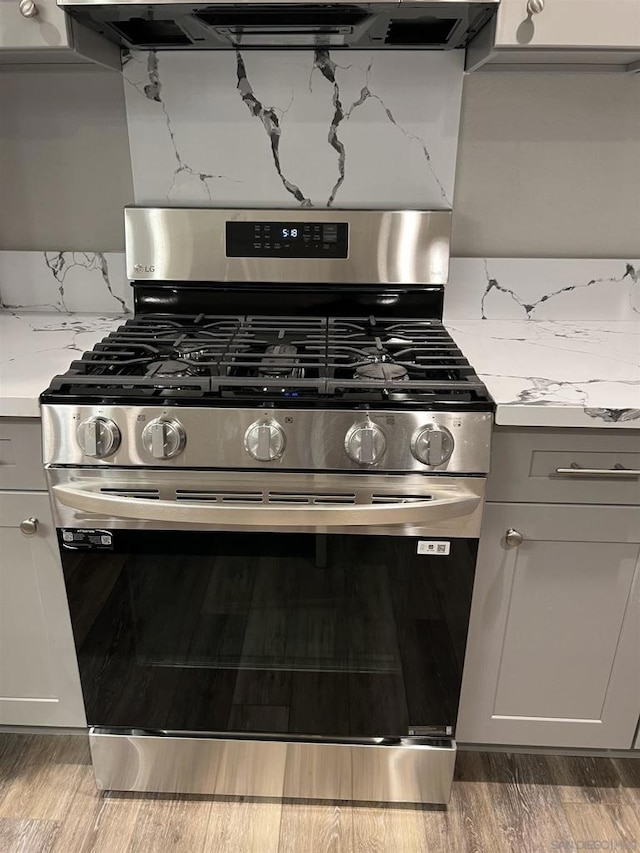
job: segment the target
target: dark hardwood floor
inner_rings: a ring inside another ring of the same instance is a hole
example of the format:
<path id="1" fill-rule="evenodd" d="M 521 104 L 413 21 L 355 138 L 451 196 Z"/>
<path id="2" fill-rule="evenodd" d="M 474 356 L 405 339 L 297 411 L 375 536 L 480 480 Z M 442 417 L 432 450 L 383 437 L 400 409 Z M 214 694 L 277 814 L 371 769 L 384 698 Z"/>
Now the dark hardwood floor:
<path id="1" fill-rule="evenodd" d="M 554 851 L 605 850 L 619 853 L 640 852 L 640 760 L 459 752 L 452 800 L 448 808 L 331 802 L 252 800 L 237 797 L 212 800 L 200 797 L 99 794 L 95 791 L 86 738 L 79 736 L 0 734 L 0 853 L 183 853 L 326 853 L 512 853 L 550 853 Z"/>

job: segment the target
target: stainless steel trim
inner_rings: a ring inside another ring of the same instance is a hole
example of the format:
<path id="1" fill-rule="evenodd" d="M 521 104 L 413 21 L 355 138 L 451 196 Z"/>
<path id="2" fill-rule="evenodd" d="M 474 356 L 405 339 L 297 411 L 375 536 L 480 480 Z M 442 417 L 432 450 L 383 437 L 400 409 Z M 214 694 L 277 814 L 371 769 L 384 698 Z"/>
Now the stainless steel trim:
<path id="1" fill-rule="evenodd" d="M 265 530 L 276 528 L 315 527 L 330 528 L 334 527 L 415 524 L 427 524 L 471 514 L 482 501 L 477 495 L 462 493 L 456 496 L 435 491 L 432 500 L 400 503 L 330 507 L 324 506 L 271 506 L 267 505 L 219 506 L 189 501 L 146 500 L 141 498 L 129 498 L 99 493 L 89 482 L 81 486 L 54 486 L 51 491 L 56 501 L 75 510 L 126 519 L 135 519 L 144 521 L 181 522 L 192 525 L 219 525 L 228 529 L 238 525 Z"/>
<path id="2" fill-rule="evenodd" d="M 616 467 L 609 469 L 581 468 L 576 466 L 567 468 L 557 468 L 555 473 L 559 476 L 582 477 L 596 477 L 619 478 L 636 478 L 640 477 L 640 469 L 627 469 L 622 467 Z"/>
<path id="3" fill-rule="evenodd" d="M 226 739 L 103 734 L 90 730 L 90 744 L 97 785 L 102 790 L 268 797 L 285 797 L 382 802 L 448 803 L 452 785 L 456 752 L 455 740 L 448 740 L 444 746 L 425 745 L 408 739 L 397 745 L 346 744 L 246 739 Z"/>
<path id="4" fill-rule="evenodd" d="M 76 5 L 98 5 L 103 6 L 116 5 L 121 6 L 140 5 L 139 0 L 57 0 L 57 5 L 61 6 Z M 408 5 L 415 5 L 429 7 L 445 6 L 449 3 L 455 3 L 460 4 L 461 0 L 413 0 L 413 4 L 406 0 L 396 0 L 390 4 L 388 0 L 367 0 L 367 4 L 400 5 L 402 3 Z M 177 5 L 194 6 L 193 2 L 186 0 L 151 0 L 150 6 Z M 498 5 L 501 0 L 462 0 L 465 6 L 471 7 L 489 5 Z M 217 6 L 223 7 L 233 5 L 256 4 L 256 0 L 226 0 L 228 2 L 216 3 Z M 277 5 L 300 4 L 300 0 L 277 0 Z M 354 0 L 332 0 L 338 5 L 349 5 Z M 327 0 L 305 0 L 305 4 L 308 2 L 312 4 L 324 4 Z M 264 0 L 267 5 L 269 0 Z"/>
<path id="5" fill-rule="evenodd" d="M 45 464 L 66 465 L 96 465 L 100 467 L 157 466 L 163 469 L 248 469 L 266 471 L 302 470 L 361 471 L 363 467 L 349 457 L 345 448 L 345 438 L 354 425 L 376 425 L 386 437 L 386 449 L 368 471 L 483 474 L 489 471 L 492 416 L 489 412 L 358 411 L 351 409 L 283 409 L 137 406 L 78 406 L 62 404 L 46 404 L 41 407 L 43 432 L 43 456 Z M 119 447 L 106 458 L 98 460 L 85 456 L 76 439 L 77 423 L 96 416 L 112 421 L 119 429 L 122 439 Z M 158 419 L 171 419 L 182 426 L 186 440 L 183 450 L 178 456 L 161 460 L 155 459 L 143 440 L 143 430 L 148 423 Z M 452 454 L 442 464 L 430 466 L 415 458 L 411 450 L 412 436 L 427 425 L 448 430 L 455 442 Z M 252 424 L 264 422 L 267 414 L 270 422 L 280 424 L 286 442 L 272 461 L 255 460 L 246 449 L 245 436 Z"/>
<path id="6" fill-rule="evenodd" d="M 396 211 L 288 209 L 138 208 L 125 208 L 126 261 L 128 278 L 139 281 L 252 282 L 271 287 L 270 282 L 286 283 L 361 284 L 443 285 L 448 279 L 451 218 L 450 211 Z M 226 257 L 226 221 L 346 222 L 349 226 L 349 253 L 347 259 L 262 257 L 256 258 Z"/>
<path id="7" fill-rule="evenodd" d="M 147 529 L 264 530 L 323 532 L 405 536 L 478 537 L 480 528 L 486 479 L 478 477 L 431 477 L 418 475 L 265 473 L 146 470 L 48 468 L 46 473 L 53 504 L 56 526 L 63 528 Z"/>

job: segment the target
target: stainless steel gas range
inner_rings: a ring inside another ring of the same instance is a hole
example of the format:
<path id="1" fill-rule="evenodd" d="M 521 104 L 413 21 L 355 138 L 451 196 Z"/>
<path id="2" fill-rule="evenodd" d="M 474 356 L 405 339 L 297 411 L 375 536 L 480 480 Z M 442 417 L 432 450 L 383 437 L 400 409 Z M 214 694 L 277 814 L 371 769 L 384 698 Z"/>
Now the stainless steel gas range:
<path id="1" fill-rule="evenodd" d="M 42 397 L 45 463 L 56 521 L 98 786 L 116 790 L 443 803 L 449 799 L 455 758 L 455 727 L 490 446 L 492 406 L 485 389 L 441 324 L 443 285 L 447 277 L 450 216 L 444 212 L 168 209 L 131 208 L 125 211 L 128 271 L 133 281 L 136 314 L 54 380 Z"/>

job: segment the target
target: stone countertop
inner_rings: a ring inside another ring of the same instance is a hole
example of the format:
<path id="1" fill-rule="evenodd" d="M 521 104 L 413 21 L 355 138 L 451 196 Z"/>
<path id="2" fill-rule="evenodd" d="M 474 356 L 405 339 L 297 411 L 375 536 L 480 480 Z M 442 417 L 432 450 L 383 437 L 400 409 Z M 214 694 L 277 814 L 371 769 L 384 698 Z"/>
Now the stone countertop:
<path id="1" fill-rule="evenodd" d="M 92 347 L 106 335 L 124 322 L 122 315 L 74 314 L 58 312 L 16 312 L 2 311 L 0 315 L 0 416 L 27 417 L 40 417 L 38 398 L 41 392 L 47 388 L 53 376 L 67 371 L 70 363 Z"/>
<path id="2" fill-rule="evenodd" d="M 640 322 L 588 322 L 513 320 L 473 320 L 447 322 L 446 327 L 487 387 L 497 405 L 496 423 L 500 425 L 531 427 L 575 427 L 640 429 Z"/>

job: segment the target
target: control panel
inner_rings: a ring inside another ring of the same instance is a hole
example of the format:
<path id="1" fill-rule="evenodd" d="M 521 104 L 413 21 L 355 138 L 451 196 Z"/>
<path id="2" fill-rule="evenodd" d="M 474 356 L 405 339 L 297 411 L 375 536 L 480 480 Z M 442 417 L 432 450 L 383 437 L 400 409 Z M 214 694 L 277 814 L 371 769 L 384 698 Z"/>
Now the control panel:
<path id="1" fill-rule="evenodd" d="M 100 459 L 100 467 L 163 467 L 191 469 L 239 469 L 273 467 L 279 470 L 334 471 L 373 470 L 393 473 L 408 472 L 459 474 L 484 474 L 489 470 L 492 412 L 465 412 L 378 410 L 357 412 L 352 409 L 324 409 L 288 407 L 268 409 L 185 406 L 169 408 L 158 406 L 42 405 L 44 443 L 43 456 L 46 466 L 95 466 Z"/>
<path id="2" fill-rule="evenodd" d="M 348 255 L 348 224 L 344 222 L 273 222 L 231 221 L 226 223 L 226 257 L 331 258 L 347 259 Z"/>

